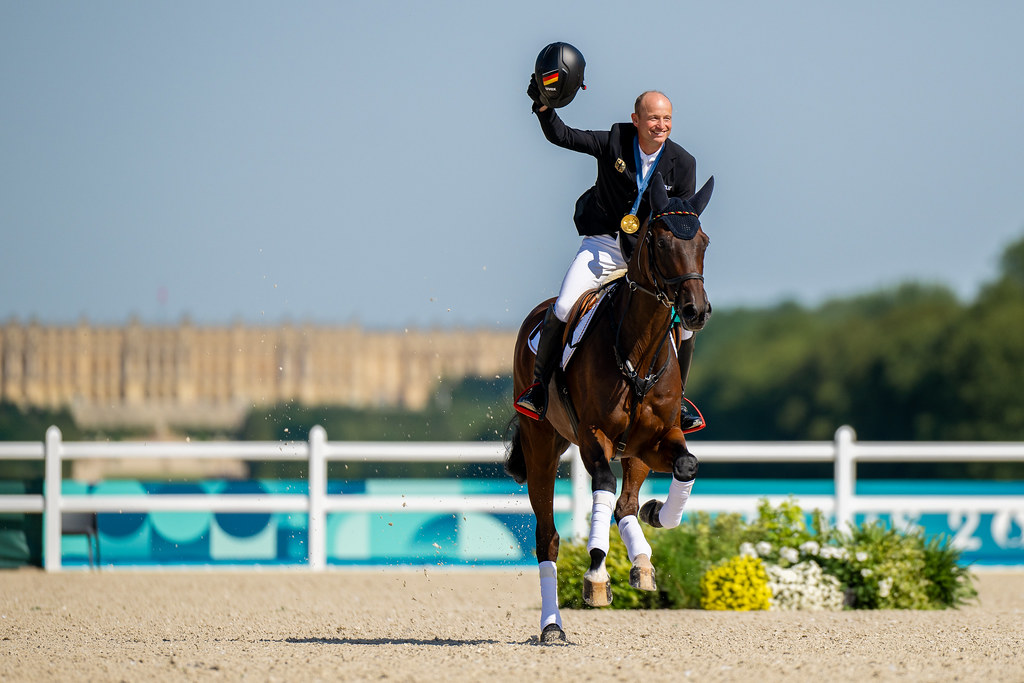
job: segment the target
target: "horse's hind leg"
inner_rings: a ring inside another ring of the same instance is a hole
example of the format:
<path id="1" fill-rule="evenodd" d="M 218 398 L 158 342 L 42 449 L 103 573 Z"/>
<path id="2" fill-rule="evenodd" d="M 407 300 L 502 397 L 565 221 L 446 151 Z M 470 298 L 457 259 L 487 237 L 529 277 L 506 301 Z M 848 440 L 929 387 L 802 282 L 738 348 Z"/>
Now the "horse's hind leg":
<path id="1" fill-rule="evenodd" d="M 554 522 L 553 504 L 555 483 L 560 455 L 569 444 L 544 423 L 523 423 L 519 435 L 526 460 L 528 493 L 536 520 L 536 545 L 541 593 L 541 644 L 566 642 L 558 606 L 557 585 L 557 559 L 560 540 Z"/>
<path id="2" fill-rule="evenodd" d="M 648 591 L 656 591 L 655 571 L 651 561 L 652 549 L 645 536 L 637 516 L 639 489 L 649 473 L 649 468 L 637 458 L 627 458 L 622 461 L 623 473 L 622 491 L 619 497 L 615 513 L 620 535 L 626 548 L 631 565 L 630 578 L 630 585 L 635 588 Z"/>

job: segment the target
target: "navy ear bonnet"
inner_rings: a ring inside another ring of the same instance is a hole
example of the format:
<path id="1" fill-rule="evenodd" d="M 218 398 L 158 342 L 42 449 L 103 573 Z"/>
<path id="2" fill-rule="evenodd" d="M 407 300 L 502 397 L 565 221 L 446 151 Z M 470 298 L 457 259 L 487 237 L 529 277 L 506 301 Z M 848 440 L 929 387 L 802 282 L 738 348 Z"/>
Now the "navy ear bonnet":
<path id="1" fill-rule="evenodd" d="M 660 174 L 655 174 L 651 184 L 651 202 L 652 210 L 649 223 L 660 221 L 677 237 L 684 240 L 692 240 L 701 228 L 699 216 L 709 202 L 714 186 L 713 176 L 689 199 L 683 200 L 677 197 L 668 197 Z"/>
<path id="2" fill-rule="evenodd" d="M 684 240 L 690 240 L 694 238 L 701 227 L 698 215 L 688 201 L 673 197 L 669 201 L 667 206 L 658 211 L 652 211 L 650 222 L 660 221 L 664 225 L 677 237 Z"/>

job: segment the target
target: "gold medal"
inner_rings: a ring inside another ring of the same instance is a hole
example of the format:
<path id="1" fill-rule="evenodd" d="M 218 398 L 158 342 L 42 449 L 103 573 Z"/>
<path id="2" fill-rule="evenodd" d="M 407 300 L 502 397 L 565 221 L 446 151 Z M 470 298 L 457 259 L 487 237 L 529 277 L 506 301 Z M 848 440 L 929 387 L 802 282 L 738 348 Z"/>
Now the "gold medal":
<path id="1" fill-rule="evenodd" d="M 627 214 L 620 220 L 620 227 L 622 231 L 628 234 L 633 234 L 639 229 L 640 223 L 636 215 L 631 214 Z"/>

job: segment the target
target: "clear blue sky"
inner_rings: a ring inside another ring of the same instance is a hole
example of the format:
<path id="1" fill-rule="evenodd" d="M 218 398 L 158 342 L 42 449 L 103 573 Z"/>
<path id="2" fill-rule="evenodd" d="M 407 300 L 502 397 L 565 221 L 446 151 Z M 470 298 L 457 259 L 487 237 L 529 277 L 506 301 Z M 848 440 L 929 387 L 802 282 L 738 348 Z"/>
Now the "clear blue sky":
<path id="1" fill-rule="evenodd" d="M 553 40 L 569 41 L 585 54 L 587 91 L 560 112 L 569 126 L 602 129 L 626 119 L 640 90 L 664 90 L 676 105 L 672 138 L 697 156 L 698 184 L 714 173 L 717 189 L 703 220 L 712 241 L 706 264 L 708 294 L 716 307 L 770 305 L 786 298 L 812 304 L 913 280 L 947 284 L 966 300 L 995 275 L 1001 250 L 1024 233 L 1024 2 L 818 2 L 506 2 L 27 2 L 0 0 L 0 320 L 121 323 L 134 315 L 146 322 L 175 322 L 185 313 L 198 323 L 358 322 L 369 327 L 488 325 L 515 327 L 535 302 L 553 294 L 579 243 L 571 222 L 572 204 L 596 175 L 592 158 L 556 148 L 543 139 L 524 91 L 538 50 Z"/>

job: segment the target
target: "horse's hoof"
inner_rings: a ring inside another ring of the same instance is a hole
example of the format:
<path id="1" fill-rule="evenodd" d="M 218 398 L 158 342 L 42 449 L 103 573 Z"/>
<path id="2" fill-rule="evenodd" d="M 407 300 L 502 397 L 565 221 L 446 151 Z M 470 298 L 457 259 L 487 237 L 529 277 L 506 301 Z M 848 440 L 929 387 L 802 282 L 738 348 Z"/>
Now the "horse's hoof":
<path id="1" fill-rule="evenodd" d="M 638 515 L 639 520 L 655 528 L 663 528 L 659 518 L 659 513 L 663 506 L 662 502 L 653 499 L 646 502 L 640 509 Z"/>
<path id="2" fill-rule="evenodd" d="M 605 607 L 612 603 L 612 593 L 610 580 L 600 581 L 594 581 L 584 576 L 583 599 L 586 604 L 593 607 Z"/>
<path id="3" fill-rule="evenodd" d="M 551 623 L 544 627 L 540 636 L 540 644 L 544 645 L 559 644 L 565 644 L 567 640 L 564 632 L 557 623 Z"/>
<path id="4" fill-rule="evenodd" d="M 646 591 L 656 591 L 657 587 L 655 579 L 655 570 L 648 556 L 641 554 L 636 557 L 633 565 L 630 571 L 630 585 L 634 588 Z"/>

